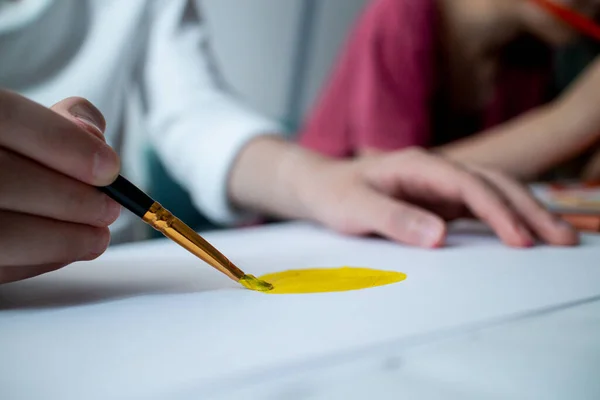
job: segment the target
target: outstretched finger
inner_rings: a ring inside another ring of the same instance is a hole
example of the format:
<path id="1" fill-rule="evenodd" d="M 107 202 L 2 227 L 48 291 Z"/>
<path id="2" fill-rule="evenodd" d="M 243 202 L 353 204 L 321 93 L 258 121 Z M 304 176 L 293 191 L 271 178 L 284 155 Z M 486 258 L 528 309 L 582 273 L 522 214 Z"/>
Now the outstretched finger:
<path id="1" fill-rule="evenodd" d="M 498 173 L 485 170 L 477 171 L 493 184 L 499 188 L 521 218 L 540 239 L 550 244 L 567 246 L 577 244 L 579 239 L 576 231 L 567 223 L 555 217 L 539 202 L 535 199 L 528 189 L 517 182 Z"/>
<path id="2" fill-rule="evenodd" d="M 356 203 L 352 209 L 356 210 L 353 217 L 374 233 L 380 234 L 393 240 L 412 245 L 424 247 L 439 247 L 443 245 L 446 234 L 446 226 L 444 221 L 437 216 L 420 208 L 394 199 L 382 193 L 370 189 L 366 189 L 357 194 Z"/>
<path id="3" fill-rule="evenodd" d="M 388 157 L 384 163 L 379 163 L 371 172 L 369 181 L 374 182 L 383 191 L 392 193 L 405 191 L 418 193 L 420 197 L 426 198 L 430 197 L 440 199 L 449 203 L 462 203 L 478 218 L 491 227 L 507 246 L 526 247 L 533 245 L 534 239 L 521 219 L 512 209 L 502 193 L 481 178 L 459 166 L 444 159 L 421 151 L 407 151 Z"/>

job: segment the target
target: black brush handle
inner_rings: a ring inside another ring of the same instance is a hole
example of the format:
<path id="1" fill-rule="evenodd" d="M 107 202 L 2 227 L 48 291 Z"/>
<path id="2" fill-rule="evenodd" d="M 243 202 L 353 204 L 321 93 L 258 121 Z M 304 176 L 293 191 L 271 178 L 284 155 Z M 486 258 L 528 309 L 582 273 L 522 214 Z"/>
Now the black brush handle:
<path id="1" fill-rule="evenodd" d="M 152 198 L 126 179 L 120 175 L 119 175 L 113 183 L 107 186 L 99 187 L 100 190 L 127 209 L 139 217 L 142 218 L 155 202 Z"/>

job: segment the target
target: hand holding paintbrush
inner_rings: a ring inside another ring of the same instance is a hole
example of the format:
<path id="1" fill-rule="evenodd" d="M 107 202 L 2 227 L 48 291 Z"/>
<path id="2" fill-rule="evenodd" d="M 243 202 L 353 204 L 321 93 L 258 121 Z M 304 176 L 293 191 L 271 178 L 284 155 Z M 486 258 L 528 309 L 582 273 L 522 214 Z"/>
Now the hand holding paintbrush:
<path id="1" fill-rule="evenodd" d="M 250 288 L 260 290 L 268 289 L 269 285 L 245 274 L 201 237 L 137 188 L 118 175 L 120 167 L 118 155 L 105 143 L 103 132 L 105 123 L 101 113 L 87 101 L 79 98 L 69 98 L 48 109 L 13 93 L 0 90 L 0 218 L 3 224 L 0 243 L 0 283 L 23 279 L 58 269 L 75 261 L 90 260 L 102 254 L 109 244 L 110 236 L 108 226 L 119 217 L 121 204 L 188 250 L 231 278 Z M 117 202 L 113 201 L 94 186 L 99 187 Z"/>
<path id="2" fill-rule="evenodd" d="M 92 186 L 106 186 L 115 179 L 120 168 L 118 155 L 105 143 L 102 133 L 104 122 L 101 114 L 87 101 L 77 98 L 66 99 L 49 109 L 13 93 L 0 90 L 0 218 L 3 230 L 0 234 L 0 283 L 23 279 L 58 269 L 73 262 L 94 259 L 105 251 L 110 241 L 109 225 L 116 220 L 120 212 L 120 206 Z"/>

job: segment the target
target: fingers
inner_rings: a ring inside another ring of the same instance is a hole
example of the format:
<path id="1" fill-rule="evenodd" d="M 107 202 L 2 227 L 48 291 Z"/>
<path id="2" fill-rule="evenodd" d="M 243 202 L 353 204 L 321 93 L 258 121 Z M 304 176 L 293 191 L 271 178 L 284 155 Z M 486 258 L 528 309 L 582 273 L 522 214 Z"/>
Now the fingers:
<path id="1" fill-rule="evenodd" d="M 120 212 L 120 206 L 115 202 L 95 188 L 44 167 L 30 160 L 0 148 L 0 210 L 9 210 L 64 221 L 91 225 L 101 227 L 106 227 L 116 220 Z"/>
<path id="2" fill-rule="evenodd" d="M 533 246 L 535 242 L 534 238 L 525 224 L 517 213 L 512 208 L 501 193 L 485 181 L 472 174 L 459 170 L 457 173 L 457 183 L 459 187 L 461 199 L 475 216 L 492 228 L 503 242 L 509 246 L 518 247 L 529 247 Z"/>
<path id="3" fill-rule="evenodd" d="M 483 170 L 477 172 L 482 175 L 489 181 L 498 188 L 519 216 L 539 238 L 550 244 L 557 245 L 574 245 L 578 243 L 578 234 L 570 225 L 555 217 L 536 200 L 527 189 L 517 182 L 504 176 L 496 172 Z"/>
<path id="4" fill-rule="evenodd" d="M 117 176 L 120 168 L 118 156 L 105 142 L 103 134 L 105 122 L 101 113 L 87 100 L 79 98 L 68 98 L 48 109 L 11 92 L 0 90 L 0 220 L 4 226 L 0 233 L 0 283 L 26 278 L 54 270 L 75 261 L 94 259 L 107 248 L 110 237 L 107 226 L 119 216 L 120 206 L 94 187 L 110 184 Z"/>
<path id="5" fill-rule="evenodd" d="M 0 266 L 8 266 L 12 267 L 23 266 L 57 264 L 65 264 L 81 260 L 90 260 L 95 258 L 105 251 L 109 243 L 110 235 L 107 228 L 98 228 L 85 225 L 58 221 L 29 215 L 0 211 L 0 219 L 4 227 L 0 232 Z M 2 274 L 5 267 L 1 267 L 0 274 Z"/>
<path id="6" fill-rule="evenodd" d="M 0 146 L 11 151 L 32 159 L 45 166 L 94 186 L 102 186 L 110 184 L 118 174 L 120 166 L 117 154 L 96 135 L 92 135 L 82 129 L 76 124 L 58 115 L 64 115 L 73 109 L 81 122 L 85 113 L 101 131 L 104 125 L 103 119 L 81 99 L 69 99 L 56 105 L 54 112 L 13 93 L 0 90 Z"/>
<path id="7" fill-rule="evenodd" d="M 355 218 L 372 233 L 377 233 L 396 241 L 412 245 L 424 247 L 439 247 L 443 245 L 446 233 L 446 226 L 443 220 L 437 216 L 414 206 L 396 200 L 369 188 L 356 192 L 355 200 L 352 205 L 352 209 L 355 210 Z"/>
<path id="8" fill-rule="evenodd" d="M 384 191 L 401 197 L 406 192 L 417 193 L 417 197 L 425 199 L 439 199 L 449 204 L 456 203 L 464 204 L 475 216 L 490 226 L 505 243 L 511 246 L 533 246 L 534 240 L 526 226 L 502 196 L 484 180 L 443 159 L 421 151 L 410 150 L 393 154 L 370 171 L 368 179 Z"/>
<path id="9" fill-rule="evenodd" d="M 4 267 L 0 269 L 0 284 L 12 282 L 30 278 L 46 273 L 54 271 L 63 267 L 68 264 L 62 263 L 52 263 L 50 264 L 39 265 L 29 266 L 14 266 Z"/>

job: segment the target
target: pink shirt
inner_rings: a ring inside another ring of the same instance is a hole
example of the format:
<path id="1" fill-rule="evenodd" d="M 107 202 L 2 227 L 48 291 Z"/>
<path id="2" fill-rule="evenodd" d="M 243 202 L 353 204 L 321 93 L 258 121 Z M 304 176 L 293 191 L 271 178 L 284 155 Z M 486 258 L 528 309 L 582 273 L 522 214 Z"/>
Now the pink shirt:
<path id="1" fill-rule="evenodd" d="M 441 121 L 435 110 L 438 72 L 436 68 L 437 45 L 437 12 L 435 0 L 374 0 L 366 8 L 357 23 L 320 98 L 301 132 L 300 144 L 330 156 L 350 157 L 363 148 L 374 148 L 382 150 L 393 150 L 411 146 L 428 147 L 452 138 L 442 138 L 449 134 L 431 123 Z M 503 68 L 498 77 L 495 96 L 488 106 L 477 115 L 475 127 L 451 135 L 460 137 L 502 122 L 546 101 L 549 75 L 550 55 L 549 50 L 541 55 L 547 58 L 544 67 L 514 68 Z"/>

